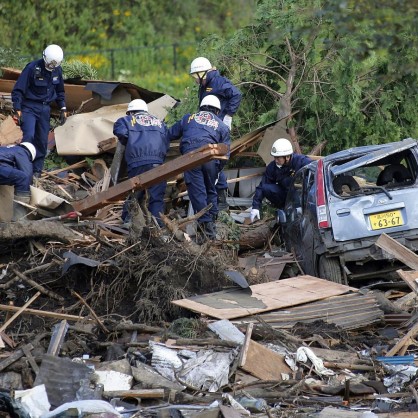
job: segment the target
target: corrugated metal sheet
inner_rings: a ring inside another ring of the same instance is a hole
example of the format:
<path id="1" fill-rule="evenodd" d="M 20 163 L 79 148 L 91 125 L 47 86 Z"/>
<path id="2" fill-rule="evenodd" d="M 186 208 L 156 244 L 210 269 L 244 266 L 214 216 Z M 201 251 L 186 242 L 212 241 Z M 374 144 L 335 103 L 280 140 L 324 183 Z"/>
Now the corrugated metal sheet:
<path id="1" fill-rule="evenodd" d="M 321 301 L 306 304 L 286 309 L 279 310 L 261 314 L 258 315 L 262 320 L 274 328 L 291 328 L 298 322 L 309 323 L 318 320 L 322 320 L 328 323 L 334 324 L 346 330 L 360 328 L 380 321 L 384 318 L 384 313 L 379 307 L 377 302 L 373 296 L 363 295 L 359 293 L 352 293 L 345 295 L 327 298 Z M 238 321 L 232 321 L 236 324 L 242 324 L 254 321 L 254 317 L 249 316 L 242 318 Z"/>

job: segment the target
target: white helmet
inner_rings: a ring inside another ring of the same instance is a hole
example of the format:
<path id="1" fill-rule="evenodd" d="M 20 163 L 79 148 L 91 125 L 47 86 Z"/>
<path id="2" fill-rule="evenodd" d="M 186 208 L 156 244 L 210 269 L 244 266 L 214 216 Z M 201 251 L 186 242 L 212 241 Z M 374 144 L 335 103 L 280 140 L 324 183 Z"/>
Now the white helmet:
<path id="1" fill-rule="evenodd" d="M 128 104 L 127 111 L 126 113 L 129 114 L 130 112 L 139 111 L 144 111 L 148 112 L 148 107 L 145 101 L 141 99 L 134 99 Z"/>
<path id="2" fill-rule="evenodd" d="M 206 76 L 206 72 L 212 69 L 212 66 L 210 62 L 207 58 L 203 57 L 198 57 L 192 61 L 190 69 L 190 74 L 194 76 L 195 75 L 199 77 L 200 78 L 205 78 Z"/>
<path id="3" fill-rule="evenodd" d="M 271 151 L 271 155 L 275 157 L 284 156 L 288 156 L 292 154 L 293 154 L 293 148 L 291 142 L 287 139 L 283 138 L 279 138 L 273 143 Z"/>
<path id="4" fill-rule="evenodd" d="M 206 95 L 202 100 L 201 105 L 200 103 L 200 108 L 204 106 L 210 106 L 215 108 L 219 110 L 221 110 L 221 105 L 219 100 L 217 96 L 213 95 Z"/>
<path id="5" fill-rule="evenodd" d="M 23 142 L 19 144 L 24 147 L 30 152 L 32 159 L 33 162 L 36 156 L 36 150 L 35 146 L 31 143 L 27 142 Z"/>
<path id="6" fill-rule="evenodd" d="M 50 71 L 51 71 L 55 68 L 60 66 L 63 59 L 63 51 L 60 46 L 59 46 L 55 44 L 50 44 L 43 52 L 43 57 L 45 64 L 46 69 Z"/>

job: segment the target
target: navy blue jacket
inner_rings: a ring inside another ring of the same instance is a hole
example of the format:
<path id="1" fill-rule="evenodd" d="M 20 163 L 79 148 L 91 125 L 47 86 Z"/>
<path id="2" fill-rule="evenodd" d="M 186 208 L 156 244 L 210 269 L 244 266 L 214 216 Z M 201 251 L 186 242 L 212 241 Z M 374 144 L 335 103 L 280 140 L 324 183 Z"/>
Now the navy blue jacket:
<path id="1" fill-rule="evenodd" d="M 9 166 L 15 169 L 22 171 L 27 177 L 27 183 L 24 188 L 29 191 L 32 179 L 33 169 L 30 151 L 23 146 L 15 145 L 10 146 L 0 146 L 0 166 Z M 0 184 L 6 184 L 4 181 Z M 9 184 L 12 185 L 12 182 Z"/>
<path id="2" fill-rule="evenodd" d="M 233 116 L 236 113 L 240 104 L 242 97 L 241 93 L 238 88 L 233 85 L 230 80 L 223 76 L 216 70 L 212 70 L 207 73 L 205 86 L 199 85 L 199 105 L 203 98 L 208 95 L 213 95 L 217 96 L 221 104 L 221 110 L 218 116 L 222 121 L 226 114 Z"/>
<path id="3" fill-rule="evenodd" d="M 125 159 L 128 167 L 128 171 L 133 168 L 150 164 L 162 164 L 169 149 L 169 142 L 167 136 L 167 128 L 164 122 L 147 112 L 139 112 L 132 115 L 128 115 L 117 120 L 114 125 L 113 132 L 122 144 L 126 146 L 125 153 Z"/>
<path id="4" fill-rule="evenodd" d="M 12 93 L 13 108 L 16 110 L 22 110 L 22 104 L 28 105 L 27 100 L 42 103 L 49 103 L 56 101 L 59 108 L 65 107 L 65 100 L 64 83 L 62 75 L 62 68 L 58 67 L 51 71 L 46 70 L 43 58 L 27 64 L 15 84 Z"/>
<path id="5" fill-rule="evenodd" d="M 180 144 L 180 150 L 181 154 L 186 154 L 207 144 L 218 144 L 222 143 L 227 145 L 229 150 L 230 144 L 230 139 L 229 128 L 225 125 L 221 119 L 211 112 L 205 111 L 200 111 L 193 114 L 188 113 L 179 121 L 174 124 L 168 131 L 168 137 L 170 141 L 178 139 L 182 137 Z"/>
<path id="6" fill-rule="evenodd" d="M 265 172 L 260 183 L 257 187 L 254 195 L 252 207 L 255 209 L 261 209 L 263 197 L 263 184 L 276 184 L 282 187 L 287 192 L 294 175 L 298 170 L 313 161 L 308 157 L 302 154 L 293 154 L 288 164 L 284 165 L 280 168 L 278 168 L 274 160 L 267 165 Z"/>

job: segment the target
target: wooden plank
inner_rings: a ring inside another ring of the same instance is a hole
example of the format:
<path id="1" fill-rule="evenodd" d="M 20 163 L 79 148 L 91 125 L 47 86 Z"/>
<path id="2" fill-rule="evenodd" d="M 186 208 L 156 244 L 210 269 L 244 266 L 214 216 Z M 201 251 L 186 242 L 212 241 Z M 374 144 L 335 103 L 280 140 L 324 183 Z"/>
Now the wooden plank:
<path id="1" fill-rule="evenodd" d="M 220 319 L 232 319 L 297 305 L 347 293 L 352 290 L 357 292 L 357 289 L 306 275 L 250 286 L 253 294 L 248 294 L 241 290 L 233 290 L 217 292 L 174 301 L 172 303 L 178 306 L 211 316 Z"/>
<path id="2" fill-rule="evenodd" d="M 284 356 L 274 352 L 273 351 L 254 341 L 250 340 L 246 354 L 245 363 L 239 367 L 258 378 L 264 380 L 282 380 L 281 373 L 291 374 L 292 372 L 289 366 L 285 363 Z"/>
<path id="3" fill-rule="evenodd" d="M 418 257 L 415 253 L 404 246 L 394 239 L 387 235 L 388 234 L 383 233 L 378 239 L 375 244 L 376 245 L 396 258 L 410 268 L 414 270 L 418 270 Z"/>
<path id="4" fill-rule="evenodd" d="M 412 270 L 414 271 L 405 271 L 401 269 L 396 271 L 397 272 L 401 278 L 405 281 L 414 293 L 418 293 L 418 282 L 417 284 L 418 276 L 418 271 Z"/>
<path id="5" fill-rule="evenodd" d="M 131 389 L 133 390 L 110 391 L 106 391 L 102 394 L 106 397 L 111 398 L 140 398 L 149 399 L 164 398 L 164 393 L 165 393 L 164 389 Z"/>
<path id="6" fill-rule="evenodd" d="M 213 159 L 222 159 L 228 152 L 226 144 L 208 144 L 198 149 L 167 162 L 149 171 L 122 182 L 106 190 L 87 197 L 87 198 L 72 203 L 74 210 L 85 216 L 93 213 L 97 210 L 105 206 L 110 202 L 124 198 L 130 193 L 135 190 L 142 190 L 175 176 L 185 171 L 203 164 Z"/>
<path id="7" fill-rule="evenodd" d="M 36 315 L 37 316 L 53 318 L 58 319 L 65 319 L 69 321 L 82 321 L 86 320 L 90 321 L 91 319 L 84 318 L 84 317 L 66 314 L 57 313 L 55 312 L 38 310 L 29 308 L 24 311 L 24 314 Z M 20 310 L 21 308 L 15 306 L 5 305 L 0 304 L 0 311 L 6 311 L 15 312 Z"/>
<path id="8" fill-rule="evenodd" d="M 255 323 L 251 322 L 247 324 L 247 327 L 244 342 L 241 350 L 240 357 L 239 366 L 241 366 L 245 365 L 250 342 L 251 340 L 252 332 L 254 324 Z"/>

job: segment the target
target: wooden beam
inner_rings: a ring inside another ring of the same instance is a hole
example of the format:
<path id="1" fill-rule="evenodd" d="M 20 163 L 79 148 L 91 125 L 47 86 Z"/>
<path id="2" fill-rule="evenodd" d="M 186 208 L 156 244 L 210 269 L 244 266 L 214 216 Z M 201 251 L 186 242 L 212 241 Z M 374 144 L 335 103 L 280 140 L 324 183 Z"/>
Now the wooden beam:
<path id="1" fill-rule="evenodd" d="M 418 270 L 418 257 L 415 253 L 404 246 L 394 239 L 387 235 L 388 234 L 383 233 L 378 239 L 375 244 L 376 245 L 396 258 L 410 268 L 414 270 Z"/>
<path id="2" fill-rule="evenodd" d="M 85 216 L 93 213 L 110 202 L 122 199 L 127 196 L 131 191 L 142 190 L 175 176 L 178 174 L 203 164 L 213 159 L 223 159 L 227 154 L 228 150 L 226 144 L 208 144 L 198 149 L 163 164 L 149 171 L 120 183 L 112 187 L 107 190 L 90 196 L 80 201 L 73 203 L 73 209 Z"/>

